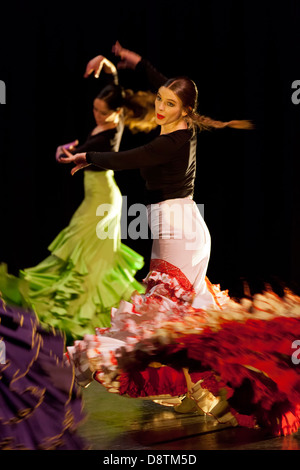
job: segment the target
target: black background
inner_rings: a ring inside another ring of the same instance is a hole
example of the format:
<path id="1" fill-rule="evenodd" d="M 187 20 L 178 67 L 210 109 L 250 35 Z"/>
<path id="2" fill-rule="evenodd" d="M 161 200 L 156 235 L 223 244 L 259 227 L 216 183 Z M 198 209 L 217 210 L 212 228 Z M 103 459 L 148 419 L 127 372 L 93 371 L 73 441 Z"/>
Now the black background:
<path id="1" fill-rule="evenodd" d="M 205 219 L 211 234 L 212 248 L 208 276 L 213 283 L 219 283 L 233 295 L 239 295 L 245 278 L 254 289 L 259 289 L 264 281 L 283 281 L 298 292 L 300 283 L 299 146 L 300 105 L 292 104 L 292 82 L 299 79 L 300 39 L 300 5 L 298 0 L 277 2 L 266 1 L 218 0 L 153 1 L 135 2 L 119 1 L 30 3 L 18 0 L 1 6 L 0 57 L 0 79 L 6 83 L 6 104 L 0 106 L 0 135 L 1 233 L 0 260 L 7 263 L 9 272 L 17 274 L 19 269 L 35 265 L 48 255 L 47 247 L 61 229 L 65 227 L 83 198 L 82 173 L 71 177 L 69 167 L 57 164 L 54 157 L 56 146 L 78 138 L 82 142 L 93 124 L 91 103 L 101 84 L 93 78 L 83 79 L 86 62 L 97 54 L 102 54 L 115 61 L 110 48 L 117 38 L 124 47 L 131 49 L 146 57 L 167 76 L 188 75 L 198 84 L 200 112 L 219 120 L 250 119 L 255 123 L 255 131 L 222 130 L 200 133 L 198 140 L 198 161 L 195 202 L 205 205 Z M 116 179 L 129 204 L 141 201 L 142 184 L 138 171 L 116 173 Z M 141 278 L 147 273 L 151 242 L 146 240 L 123 240 L 146 257 L 146 266 L 137 276 Z M 122 149 L 139 145 L 151 137 L 146 135 L 131 136 L 127 131 L 122 142 Z M 133 72 L 125 71 L 119 75 L 123 85 L 138 89 Z"/>

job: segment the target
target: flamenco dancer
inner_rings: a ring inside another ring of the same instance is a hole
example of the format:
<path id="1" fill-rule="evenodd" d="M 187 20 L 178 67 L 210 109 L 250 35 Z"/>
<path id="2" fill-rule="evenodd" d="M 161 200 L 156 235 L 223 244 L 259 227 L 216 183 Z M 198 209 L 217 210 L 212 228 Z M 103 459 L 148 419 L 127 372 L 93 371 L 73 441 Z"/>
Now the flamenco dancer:
<path id="1" fill-rule="evenodd" d="M 96 306 L 100 314 L 95 322 L 109 324 L 109 314 L 105 315 L 105 310 L 135 289 L 141 290 L 141 286 L 134 280 L 134 274 L 143 264 L 143 258 L 120 243 L 119 231 L 121 207 L 121 196 L 113 177 L 113 172 L 90 167 L 84 174 L 85 199 L 68 226 L 51 245 L 52 255 L 35 268 L 24 270 L 22 277 L 17 278 L 7 273 L 4 265 L 1 266 L 0 291 L 0 450 L 85 450 L 88 446 L 76 431 L 84 418 L 81 394 L 75 382 L 75 370 L 65 362 L 66 333 L 69 339 L 87 330 L 95 314 Z M 114 81 L 103 89 L 94 101 L 94 114 L 97 125 L 79 150 L 95 148 L 110 151 L 118 150 L 124 124 L 134 131 L 148 131 L 153 127 L 152 116 L 151 95 L 140 92 L 133 95 L 129 90 L 127 99 L 118 83 L 115 67 L 102 56 L 97 58 L 99 66 L 95 72 L 95 76 L 99 75 L 101 68 L 113 75 Z M 102 201 L 112 204 L 111 212 L 99 222 L 99 230 L 112 230 L 114 239 L 102 240 L 94 237 L 96 208 Z M 141 122 L 131 109 L 137 109 L 146 115 L 145 122 Z M 71 149 L 76 142 L 57 148 L 56 156 L 59 162 L 63 147 Z M 101 297 L 95 298 L 96 286 L 100 289 Z M 42 327 L 37 311 L 46 327 Z M 84 289 L 89 290 L 89 295 L 84 296 Z M 4 295 L 8 302 L 4 302 Z"/>
<path id="2" fill-rule="evenodd" d="M 289 292 L 281 298 L 270 291 L 237 304 L 205 279 L 210 247 L 209 233 L 192 200 L 195 169 L 195 127 L 231 127 L 249 129 L 252 125 L 246 121 L 218 122 L 201 116 L 196 112 L 197 91 L 194 83 L 186 78 L 180 77 L 163 81 L 158 90 L 155 104 L 157 121 L 161 126 L 161 134 L 152 143 L 134 150 L 118 153 L 109 158 L 107 154 L 90 152 L 73 155 L 66 151 L 66 163 L 72 162 L 76 165 L 72 173 L 92 163 L 106 169 L 140 168 L 146 182 L 146 196 L 150 224 L 154 240 L 149 274 L 146 279 L 147 290 L 144 295 L 134 295 L 130 303 L 123 301 L 118 309 L 112 310 L 112 327 L 106 330 L 98 329 L 96 335 L 86 336 L 68 349 L 69 359 L 75 364 L 78 383 L 85 387 L 93 378 L 112 392 L 133 397 L 163 398 L 188 394 L 198 409 L 215 417 L 219 422 L 252 427 L 262 426 L 275 435 L 288 434 L 297 430 L 299 425 L 300 382 L 299 371 L 291 361 L 291 347 L 300 335 L 300 299 Z M 135 53 L 125 50 L 117 42 L 115 49 L 123 64 L 142 69 L 148 77 L 160 76 L 150 64 Z M 174 209 L 172 222 L 169 208 Z M 194 233 L 191 227 L 198 227 Z"/>
<path id="3" fill-rule="evenodd" d="M 66 332 L 67 343 L 88 333 L 92 333 L 97 326 L 109 327 L 111 308 L 118 305 L 121 299 L 129 299 L 133 291 L 144 292 L 144 288 L 134 277 L 137 271 L 143 267 L 143 257 L 121 242 L 120 227 L 122 196 L 114 178 L 114 172 L 91 165 L 84 171 L 84 200 L 72 217 L 69 225 L 60 232 L 48 248 L 52 254 L 36 266 L 21 271 L 20 276 L 28 282 L 26 301 L 36 312 L 43 325 L 49 325 Z M 60 162 L 64 147 L 73 152 L 94 151 L 104 151 L 109 153 L 118 151 L 125 124 L 133 131 L 148 131 L 156 125 L 154 121 L 154 98 L 148 94 L 140 92 L 133 94 L 130 90 L 124 91 L 118 83 L 118 75 L 115 65 L 102 56 L 98 56 L 96 70 L 90 61 L 87 66 L 85 77 L 94 72 L 95 77 L 99 77 L 101 69 L 111 78 L 109 84 L 103 88 L 92 104 L 96 125 L 82 145 L 78 145 L 78 141 L 58 147 L 55 158 Z M 144 113 L 144 120 L 134 115 L 137 108 Z"/>
<path id="4" fill-rule="evenodd" d="M 94 379 L 112 392 L 131 397 L 165 398 L 188 394 L 200 411 L 214 417 L 218 422 L 250 427 L 260 427 L 276 436 L 290 434 L 298 430 L 300 422 L 300 371 L 295 350 L 300 339 L 300 298 L 286 289 L 281 297 L 269 289 L 252 297 L 236 302 L 208 282 L 205 276 L 208 261 L 210 240 L 208 231 L 197 210 L 186 211 L 193 220 L 198 236 L 186 230 L 180 232 L 181 240 L 176 239 L 181 224 L 166 224 L 168 209 L 178 203 L 177 208 L 195 207 L 192 199 L 195 162 L 195 128 L 220 127 L 251 128 L 250 123 L 243 121 L 217 122 L 198 114 L 196 108 L 197 91 L 194 82 L 180 77 L 159 83 L 155 105 L 157 122 L 161 125 L 161 134 L 150 144 L 131 151 L 117 153 L 110 159 L 106 153 L 81 153 L 74 156 L 65 150 L 66 162 L 76 163 L 72 173 L 92 163 L 104 168 L 139 168 L 146 181 L 146 198 L 148 205 L 149 219 L 154 238 L 150 271 L 145 281 L 147 286 L 146 294 L 132 296 L 131 303 L 122 301 L 118 309 L 112 309 L 112 328 L 97 330 L 95 335 L 85 337 L 68 349 L 69 360 L 75 365 L 78 384 L 85 386 Z M 117 43 L 114 48 L 116 54 L 121 56 L 121 66 L 135 68 L 158 81 L 161 77 L 149 63 L 136 54 L 123 48 Z M 185 217 L 181 221 L 191 228 Z"/>

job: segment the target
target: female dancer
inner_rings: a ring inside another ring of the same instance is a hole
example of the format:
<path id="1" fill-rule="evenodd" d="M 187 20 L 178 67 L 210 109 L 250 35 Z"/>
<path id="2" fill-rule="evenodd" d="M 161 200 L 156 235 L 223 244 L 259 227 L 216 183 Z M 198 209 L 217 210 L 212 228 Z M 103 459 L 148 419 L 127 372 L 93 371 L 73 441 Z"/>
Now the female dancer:
<path id="1" fill-rule="evenodd" d="M 109 324 L 110 309 L 113 304 L 117 304 L 122 296 L 129 296 L 134 289 L 142 290 L 140 284 L 136 282 L 133 276 L 143 263 L 142 257 L 120 243 L 120 228 L 121 196 L 114 180 L 112 171 L 99 171 L 95 166 L 84 174 L 85 198 L 69 224 L 51 245 L 52 254 L 35 268 L 24 270 L 20 279 L 8 274 L 3 264 L 0 268 L 0 290 L 11 305 L 6 304 L 0 295 L 0 449 L 67 449 L 73 450 L 86 448 L 86 443 L 75 433 L 83 417 L 81 397 L 74 381 L 74 369 L 66 365 L 64 356 L 65 346 L 65 332 L 69 340 L 89 329 L 91 322 Z M 142 94 L 130 95 L 130 99 L 125 100 L 122 89 L 118 86 L 116 70 L 112 63 L 100 56 L 100 68 L 113 75 L 114 82 L 104 88 L 94 101 L 94 114 L 96 126 L 79 150 L 100 149 L 110 151 L 118 150 L 125 121 L 131 128 L 140 130 L 138 121 L 132 113 L 132 108 L 151 112 L 151 100 Z M 112 205 L 109 213 L 101 219 L 96 219 L 96 210 L 98 205 L 106 202 Z M 96 224 L 99 233 L 109 229 L 114 237 L 102 240 L 96 237 Z M 74 142 L 57 148 L 56 157 L 59 162 L 63 148 L 72 148 L 78 143 Z M 148 114 L 146 128 L 142 122 L 144 131 L 152 129 Z M 128 106 L 129 118 L 123 111 L 124 104 Z M 36 313 L 48 327 L 43 329 Z M 49 324 L 62 330 L 49 328 Z M 149 104 L 145 108 L 145 98 Z"/>
<path id="2" fill-rule="evenodd" d="M 115 154 L 110 161 L 105 153 L 83 153 L 73 156 L 66 150 L 67 162 L 74 162 L 76 166 L 71 173 L 92 163 L 105 168 L 140 168 L 146 182 L 146 193 L 151 227 L 157 237 L 154 241 L 150 271 L 146 281 L 147 287 L 146 294 L 133 296 L 131 303 L 122 301 L 118 310 L 113 309 L 112 326 L 106 330 L 99 329 L 96 335 L 86 336 L 67 350 L 70 358 L 75 365 L 78 382 L 85 386 L 94 378 L 110 391 L 133 397 L 177 396 L 188 392 L 200 410 L 213 416 L 220 422 L 268 429 L 275 435 L 285 435 L 297 431 L 300 423 L 300 372 L 295 351 L 291 362 L 292 348 L 297 348 L 300 332 L 300 299 L 286 290 L 282 298 L 270 291 L 236 303 L 220 293 L 204 279 L 208 256 L 208 233 L 200 216 L 191 210 L 191 218 L 182 217 L 180 221 L 188 230 L 180 231 L 182 225 L 170 222 L 168 209 L 179 202 L 178 208 L 192 207 L 193 203 L 191 199 L 194 179 L 194 125 L 218 127 L 229 126 L 247 128 L 252 127 L 246 122 L 219 123 L 197 115 L 195 105 L 196 91 L 194 83 L 184 77 L 165 81 L 158 91 L 156 101 L 156 118 L 161 127 L 161 135 L 149 145 L 130 151 Z M 123 64 L 144 68 L 147 75 L 158 77 L 153 68 L 135 54 L 123 49 L 117 44 L 115 48 L 121 56 Z M 197 227 L 198 238 L 191 229 L 191 219 Z M 181 244 L 175 237 L 180 232 Z M 207 288 L 212 297 L 207 298 Z"/>
<path id="3" fill-rule="evenodd" d="M 74 380 L 74 368 L 65 365 L 65 332 L 69 340 L 89 329 L 92 322 L 109 324 L 110 307 L 124 296 L 128 296 L 136 288 L 141 290 L 141 286 L 134 280 L 133 275 L 143 262 L 142 257 L 120 243 L 120 231 L 121 195 L 114 181 L 113 171 L 103 171 L 90 167 L 84 176 L 86 197 L 81 206 L 74 215 L 70 224 L 51 245 L 52 255 L 35 268 L 24 270 L 23 277 L 17 278 L 7 273 L 4 265 L 0 265 L 0 288 L 10 304 L 5 303 L 0 294 L 0 449 L 83 449 L 87 444 L 75 433 L 83 417 L 81 399 Z M 126 98 L 116 82 L 115 66 L 101 56 L 99 60 L 106 72 L 114 74 L 114 83 L 104 88 L 94 101 L 94 114 L 97 125 L 79 150 L 99 149 L 113 151 L 118 149 L 124 123 L 133 130 L 149 131 L 154 126 L 150 119 L 153 112 L 153 102 L 150 95 L 139 92 Z M 100 234 L 107 230 L 112 232 L 113 238 L 101 240 L 96 237 L 96 210 L 99 203 L 111 203 L 111 211 L 98 222 L 97 229 Z M 59 162 L 63 147 L 71 148 L 76 142 L 57 148 L 56 158 Z M 35 312 L 30 309 L 32 305 L 48 328 L 43 328 Z M 140 122 L 141 113 L 146 113 L 146 122 Z M 133 111 L 140 111 L 136 119 Z M 60 327 L 62 331 L 47 326 Z M 106 309 L 109 313 L 104 320 Z M 101 313 L 96 319 L 97 310 Z"/>
<path id="4" fill-rule="evenodd" d="M 36 266 L 21 271 L 21 275 L 29 284 L 29 303 L 34 308 L 43 324 L 48 324 L 65 332 L 68 342 L 94 330 L 96 326 L 106 327 L 110 325 L 110 316 L 111 308 L 117 305 L 122 298 L 129 299 L 134 289 L 142 293 L 144 288 L 133 276 L 143 265 L 143 258 L 120 241 L 120 227 L 122 196 L 114 178 L 113 170 L 103 170 L 91 164 L 84 173 L 84 182 L 85 198 L 73 216 L 68 226 L 59 233 L 49 247 L 52 254 Z M 135 130 L 149 131 L 156 124 L 150 120 L 151 108 L 149 103 L 145 104 L 145 96 L 141 93 L 133 94 L 123 90 L 117 83 L 117 75 L 115 66 L 103 56 L 98 56 L 98 66 L 94 75 L 98 76 L 103 65 L 105 71 L 113 76 L 115 82 L 106 86 L 94 100 L 93 109 L 96 126 L 82 145 L 76 147 L 77 142 L 58 147 L 55 158 L 60 162 L 65 147 L 77 152 L 96 150 L 110 153 L 118 151 L 123 131 L 125 125 Z M 148 113 L 146 117 L 146 127 L 139 117 L 137 120 L 131 110 L 138 107 Z M 152 101 L 152 115 L 155 107 Z M 92 71 L 88 64 L 89 72 L 86 76 Z"/>
<path id="5" fill-rule="evenodd" d="M 162 273 L 175 272 L 193 287 L 193 306 L 215 303 L 210 284 L 205 279 L 210 253 L 210 234 L 193 200 L 193 196 L 196 165 L 196 129 L 233 127 L 240 128 L 251 128 L 249 121 L 231 121 L 226 123 L 203 117 L 196 112 L 197 104 L 197 89 L 194 82 L 184 77 L 168 80 L 156 71 L 149 63 L 133 52 L 125 50 L 117 43 L 115 47 L 116 54 L 121 55 L 124 63 L 133 65 L 145 71 L 146 75 L 160 84 L 155 103 L 157 124 L 161 126 L 161 134 L 148 145 L 127 151 L 118 152 L 113 155 L 105 152 L 83 152 L 71 155 L 65 151 L 69 158 L 64 159 L 64 163 L 75 162 L 76 166 L 72 171 L 73 175 L 79 168 L 85 168 L 92 164 L 104 169 L 118 170 L 139 168 L 142 176 L 146 182 L 145 201 L 147 205 L 150 227 L 154 238 L 151 259 L 150 272 L 154 269 Z"/>
<path id="6" fill-rule="evenodd" d="M 194 88 L 194 100 L 197 94 L 191 81 L 180 78 L 167 81 L 159 88 L 156 100 L 156 117 L 161 126 L 161 135 L 148 146 L 114 155 L 114 161 L 108 162 L 107 155 L 92 153 L 69 156 L 68 161 L 77 164 L 72 173 L 92 162 L 106 168 L 111 164 L 115 170 L 125 164 L 128 169 L 139 166 L 146 180 L 146 192 L 151 228 L 158 237 L 154 240 L 150 272 L 146 280 L 147 290 L 144 296 L 134 295 L 131 303 L 121 302 L 120 308 L 113 312 L 112 327 L 106 331 L 99 330 L 97 336 L 85 338 L 68 351 L 76 366 L 79 380 L 86 385 L 93 377 L 112 391 L 137 397 L 165 395 L 175 396 L 188 390 L 199 409 L 216 417 L 219 421 L 254 427 L 258 425 L 269 428 L 274 435 L 288 434 L 297 430 L 300 422 L 299 406 L 300 400 L 298 369 L 289 360 L 289 351 L 300 335 L 300 299 L 287 291 L 282 299 L 270 292 L 239 304 L 228 300 L 221 305 L 224 297 L 205 281 L 200 270 L 207 267 L 206 231 L 200 223 L 202 236 L 197 237 L 190 231 L 181 231 L 181 247 L 176 237 L 183 225 L 167 223 L 169 212 L 164 209 L 174 206 L 176 200 L 167 197 L 192 196 L 188 178 L 193 172 L 193 128 L 196 122 L 201 127 L 252 127 L 246 122 L 219 123 L 197 115 L 194 101 L 186 99 L 192 94 L 186 90 Z M 152 67 L 135 54 L 116 44 L 115 52 L 121 55 L 121 64 L 142 69 L 148 77 L 159 78 Z M 197 221 L 197 216 L 190 219 L 181 216 L 180 222 L 191 230 L 191 224 L 187 220 Z M 152 361 L 164 363 L 164 367 L 151 367 Z M 183 253 L 197 272 L 186 266 Z M 205 294 L 206 288 L 213 296 L 214 304 Z M 192 240 L 194 250 L 189 254 L 188 244 Z M 189 140 L 183 136 L 191 132 Z"/>

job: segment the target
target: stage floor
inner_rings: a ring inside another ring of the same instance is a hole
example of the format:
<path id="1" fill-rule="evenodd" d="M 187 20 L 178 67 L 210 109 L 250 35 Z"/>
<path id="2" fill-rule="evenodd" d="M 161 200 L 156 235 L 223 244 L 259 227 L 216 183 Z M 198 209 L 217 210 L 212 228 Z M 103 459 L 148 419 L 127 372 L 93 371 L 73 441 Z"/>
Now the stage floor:
<path id="1" fill-rule="evenodd" d="M 300 432 L 287 437 L 272 438 L 261 430 L 253 430 L 239 427 L 234 428 L 219 424 L 212 418 L 194 414 L 179 414 L 173 411 L 172 407 L 161 406 L 149 400 L 133 399 L 109 393 L 101 386 L 94 381 L 90 386 L 83 390 L 84 407 L 87 414 L 87 418 L 80 428 L 80 434 L 85 437 L 91 446 L 91 450 L 143 450 L 147 451 L 156 450 L 184 451 L 207 450 L 300 450 Z"/>

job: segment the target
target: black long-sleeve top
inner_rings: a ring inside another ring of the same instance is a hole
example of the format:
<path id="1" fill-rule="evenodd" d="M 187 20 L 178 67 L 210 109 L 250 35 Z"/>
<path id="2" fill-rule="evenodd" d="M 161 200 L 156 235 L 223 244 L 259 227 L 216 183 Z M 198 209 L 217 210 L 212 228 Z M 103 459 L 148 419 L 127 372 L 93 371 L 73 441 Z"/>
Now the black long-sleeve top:
<path id="1" fill-rule="evenodd" d="M 122 170 L 129 169 L 140 169 L 141 176 L 145 181 L 145 204 L 151 204 L 160 202 L 168 199 L 181 198 L 189 196 L 193 197 L 196 168 L 196 138 L 191 130 L 187 129 L 183 129 L 166 134 L 159 135 L 152 142 L 134 149 L 114 153 L 106 152 L 87 152 L 86 156 L 87 162 L 102 168 L 103 169 Z M 144 71 L 149 78 L 152 76 L 152 84 L 155 80 L 155 86 L 161 85 L 166 81 L 165 77 L 155 70 L 153 66 L 144 60 L 139 63 L 140 71 Z"/>
<path id="2" fill-rule="evenodd" d="M 105 130 L 94 134 L 91 131 L 84 142 L 73 149 L 68 151 L 74 154 L 79 153 L 92 151 L 99 152 L 116 152 L 119 150 L 122 137 L 124 130 L 124 117 L 121 112 L 118 125 L 114 128 Z M 102 90 L 108 85 L 112 84 L 114 77 L 110 74 L 102 74 L 101 76 Z M 91 165 L 83 169 L 86 171 L 104 171 L 104 169 L 95 165 Z M 65 153 L 61 153 L 61 157 L 65 157 Z M 145 72 L 141 71 L 142 75 Z"/>
<path id="3" fill-rule="evenodd" d="M 73 150 L 72 154 L 92 151 L 101 152 L 109 152 L 110 155 L 112 151 L 113 152 L 117 152 L 119 149 L 124 127 L 123 121 L 121 120 L 117 127 L 100 132 L 96 134 L 89 133 L 86 141 L 81 145 L 80 145 Z M 103 171 L 103 168 L 98 168 L 100 167 L 95 165 L 91 165 L 87 167 L 86 166 L 85 171 Z"/>
<path id="4" fill-rule="evenodd" d="M 117 127 L 100 132 L 96 134 L 90 133 L 84 143 L 78 146 L 71 151 L 70 152 L 74 154 L 79 153 L 92 151 L 101 152 L 117 152 L 119 149 L 124 127 L 123 121 L 121 120 Z M 83 170 L 88 171 L 104 171 L 104 168 L 94 165 L 90 165 Z M 65 155 L 63 152 L 61 155 L 63 158 Z"/>

